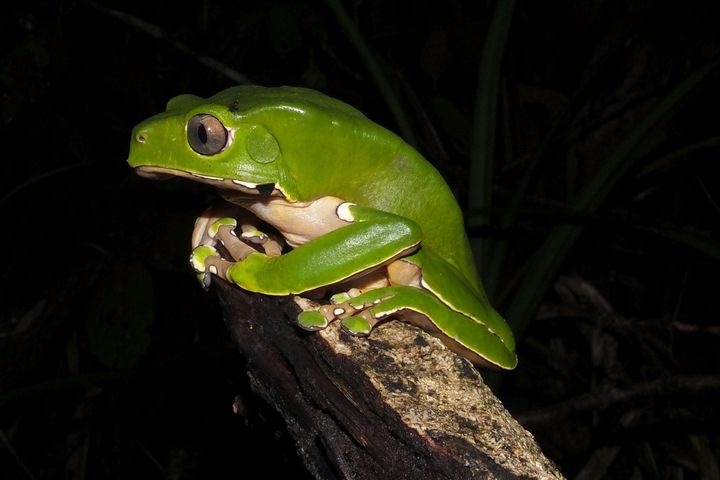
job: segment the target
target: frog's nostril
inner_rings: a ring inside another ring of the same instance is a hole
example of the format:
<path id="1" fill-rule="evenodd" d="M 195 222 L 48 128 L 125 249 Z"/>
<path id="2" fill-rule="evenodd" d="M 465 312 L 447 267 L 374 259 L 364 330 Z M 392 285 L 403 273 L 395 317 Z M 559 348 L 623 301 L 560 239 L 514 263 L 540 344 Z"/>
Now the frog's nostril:
<path id="1" fill-rule="evenodd" d="M 136 136 L 136 141 L 139 143 L 143 143 L 143 144 L 147 142 L 147 137 L 146 133 L 142 132 L 143 133 L 138 133 Z"/>

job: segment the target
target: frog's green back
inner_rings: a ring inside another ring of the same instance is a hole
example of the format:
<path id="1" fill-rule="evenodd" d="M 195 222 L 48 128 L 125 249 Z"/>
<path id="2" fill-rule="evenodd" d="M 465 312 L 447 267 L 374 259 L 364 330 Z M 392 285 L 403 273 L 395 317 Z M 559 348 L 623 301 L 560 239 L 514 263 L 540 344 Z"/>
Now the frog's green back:
<path id="1" fill-rule="evenodd" d="M 291 184 L 282 186 L 292 200 L 306 201 L 327 195 L 337 196 L 351 202 L 394 213 L 411 219 L 421 225 L 424 235 L 423 245 L 433 250 L 449 261 L 480 292 L 475 266 L 464 229 L 462 213 L 450 189 L 435 168 L 397 135 L 371 121 L 355 108 L 313 90 L 290 87 L 268 88 L 253 86 L 241 86 L 225 90 L 209 99 L 213 103 L 224 104 L 237 113 L 239 123 L 246 121 L 265 126 L 278 140 L 284 163 L 288 170 Z"/>

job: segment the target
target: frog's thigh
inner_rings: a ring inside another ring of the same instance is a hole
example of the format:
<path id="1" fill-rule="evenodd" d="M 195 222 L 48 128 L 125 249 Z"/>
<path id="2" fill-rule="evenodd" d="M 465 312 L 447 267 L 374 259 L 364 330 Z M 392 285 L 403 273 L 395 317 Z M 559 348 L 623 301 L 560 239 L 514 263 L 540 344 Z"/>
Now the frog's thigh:
<path id="1" fill-rule="evenodd" d="M 385 268 L 380 268 L 335 285 L 330 290 L 333 292 L 337 292 L 338 298 L 345 297 L 342 301 L 374 289 L 390 286 L 388 273 Z"/>
<path id="2" fill-rule="evenodd" d="M 387 265 L 387 275 L 390 285 L 402 285 L 420 287 L 422 273 L 421 268 L 417 265 L 404 259 L 399 259 Z"/>

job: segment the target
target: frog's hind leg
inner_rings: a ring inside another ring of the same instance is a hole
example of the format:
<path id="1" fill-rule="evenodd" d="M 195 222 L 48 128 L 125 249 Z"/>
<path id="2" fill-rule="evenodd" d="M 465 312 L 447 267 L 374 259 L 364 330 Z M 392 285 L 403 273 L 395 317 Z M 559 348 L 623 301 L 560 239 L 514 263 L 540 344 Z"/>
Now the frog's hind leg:
<path id="1" fill-rule="evenodd" d="M 361 312 L 342 319 L 342 326 L 349 333 L 356 335 L 368 335 L 377 324 L 392 317 L 414 324 L 438 338 L 449 348 L 456 353 L 468 359 L 474 364 L 492 367 L 514 368 L 517 362 L 514 352 L 505 346 L 497 334 L 488 328 L 487 324 L 450 308 L 427 290 L 410 286 L 399 285 L 379 289 L 364 293 L 348 301 L 349 306 Z M 486 359 L 493 359 L 492 363 Z"/>
<path id="2" fill-rule="evenodd" d="M 384 297 L 394 295 L 393 290 L 387 290 L 388 286 L 410 285 L 414 287 L 420 287 L 421 269 L 413 263 L 399 259 L 388 264 L 386 269 L 381 270 L 344 284 L 346 290 L 331 296 L 331 305 L 323 305 L 318 308 L 301 313 L 298 319 L 299 326 L 307 330 L 315 331 L 325 328 L 333 321 L 341 320 L 343 328 L 352 335 L 361 336 L 369 335 L 373 328 L 378 324 L 379 320 L 368 311 L 371 306 L 375 305 Z"/>

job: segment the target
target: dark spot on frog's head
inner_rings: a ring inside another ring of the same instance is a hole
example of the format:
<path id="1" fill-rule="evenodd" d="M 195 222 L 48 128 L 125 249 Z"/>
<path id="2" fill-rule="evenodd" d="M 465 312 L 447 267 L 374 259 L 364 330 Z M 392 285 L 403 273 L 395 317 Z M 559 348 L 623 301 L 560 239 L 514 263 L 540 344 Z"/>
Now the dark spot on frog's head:
<path id="1" fill-rule="evenodd" d="M 232 102 L 228 107 L 231 112 L 236 112 L 240 110 L 240 102 L 237 100 L 236 100 Z"/>
<path id="2" fill-rule="evenodd" d="M 414 344 L 421 347 L 425 347 L 429 345 L 428 343 L 422 336 L 418 335 L 414 340 Z"/>

